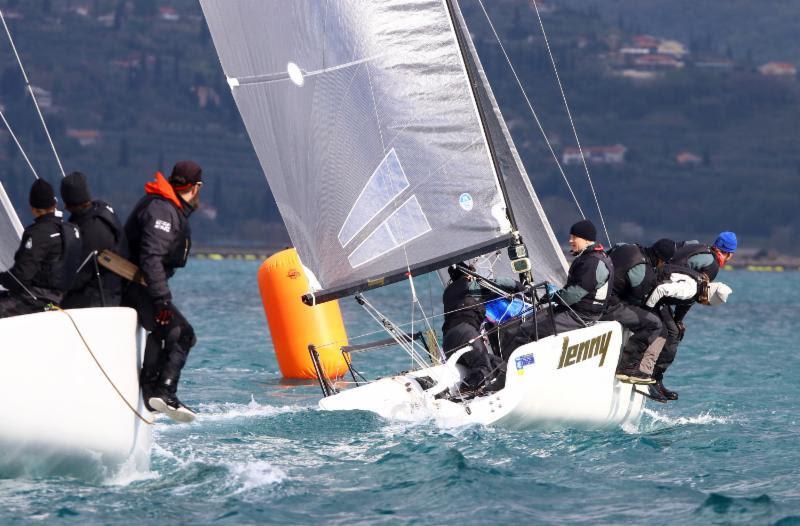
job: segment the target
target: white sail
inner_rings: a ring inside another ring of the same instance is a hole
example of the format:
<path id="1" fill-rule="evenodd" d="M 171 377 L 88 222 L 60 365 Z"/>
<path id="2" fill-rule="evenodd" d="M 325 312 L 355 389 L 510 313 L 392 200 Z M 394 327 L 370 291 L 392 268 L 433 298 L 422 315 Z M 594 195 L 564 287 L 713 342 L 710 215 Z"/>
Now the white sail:
<path id="1" fill-rule="evenodd" d="M 402 278 L 407 272 L 418 273 L 445 266 L 450 262 L 508 245 L 510 230 L 491 152 L 447 2 L 424 0 L 293 0 L 200 0 L 235 99 L 291 237 L 302 260 L 323 289 L 319 296 L 351 293 Z"/>
<path id="2" fill-rule="evenodd" d="M 23 229 L 19 218 L 6 193 L 2 183 L 0 183 L 0 271 L 5 271 L 13 266 L 15 252 L 19 245 Z"/>

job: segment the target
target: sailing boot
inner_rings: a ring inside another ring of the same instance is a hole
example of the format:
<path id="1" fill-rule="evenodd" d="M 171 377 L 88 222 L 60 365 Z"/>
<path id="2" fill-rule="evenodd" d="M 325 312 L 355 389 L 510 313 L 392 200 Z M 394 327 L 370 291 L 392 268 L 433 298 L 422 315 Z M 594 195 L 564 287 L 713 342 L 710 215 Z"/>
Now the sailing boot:
<path id="1" fill-rule="evenodd" d="M 656 383 L 648 385 L 648 397 L 652 400 L 660 403 L 664 403 L 668 402 L 668 398 L 664 395 L 658 387 Z"/>
<path id="2" fill-rule="evenodd" d="M 673 400 L 673 401 L 678 399 L 678 392 L 667 389 L 663 384 L 662 380 L 656 380 L 656 386 L 663 395 L 669 400 Z"/>
<path id="3" fill-rule="evenodd" d="M 158 413 L 159 411 L 155 410 L 149 403 L 150 398 L 158 394 L 159 389 L 158 386 L 159 372 L 154 371 L 143 368 L 140 373 L 140 385 L 143 402 L 146 409 L 152 413 Z"/>
<path id="4" fill-rule="evenodd" d="M 641 371 L 637 365 L 631 365 L 620 368 L 618 368 L 615 374 L 615 378 L 621 382 L 625 383 L 646 385 L 655 383 L 655 380 L 649 375 Z"/>
<path id="5" fill-rule="evenodd" d="M 164 413 L 172 419 L 178 422 L 187 423 L 194 421 L 197 415 L 179 400 L 176 394 L 177 388 L 177 379 L 173 378 L 166 378 L 160 383 L 158 392 L 149 398 L 148 402 L 150 406 L 159 411 Z"/>

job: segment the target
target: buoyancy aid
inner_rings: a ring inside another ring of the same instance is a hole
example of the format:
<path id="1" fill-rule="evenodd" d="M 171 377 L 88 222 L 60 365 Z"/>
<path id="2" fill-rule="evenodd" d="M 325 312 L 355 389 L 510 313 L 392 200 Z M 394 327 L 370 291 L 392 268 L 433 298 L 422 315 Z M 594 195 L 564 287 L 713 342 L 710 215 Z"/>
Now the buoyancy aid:
<path id="1" fill-rule="evenodd" d="M 709 246 L 697 243 L 685 243 L 677 249 L 672 261 L 672 264 L 683 267 L 690 267 L 689 259 L 696 255 L 707 254 L 711 256 L 713 261 L 709 264 L 701 268 L 695 268 L 694 270 L 701 272 L 707 276 L 709 281 L 715 280 L 720 268 L 720 264 L 716 255 Z"/>
<path id="2" fill-rule="evenodd" d="M 613 304 L 620 301 L 635 305 L 642 305 L 647 299 L 657 284 L 658 280 L 658 271 L 652 264 L 644 248 L 636 244 L 620 244 L 615 246 L 607 253 L 613 262 L 614 274 L 611 303 Z M 634 286 L 630 281 L 629 271 L 638 265 L 643 265 L 645 273 L 642 282 Z"/>
<path id="3" fill-rule="evenodd" d="M 578 313 L 592 316 L 601 315 L 605 310 L 609 299 L 614 277 L 614 264 L 600 243 L 595 243 L 583 251 L 571 264 L 565 288 L 575 285 L 587 291 L 586 295 L 578 301 L 569 307 Z M 609 273 L 606 280 L 601 283 L 597 281 L 597 271 L 598 265 L 604 265 Z"/>

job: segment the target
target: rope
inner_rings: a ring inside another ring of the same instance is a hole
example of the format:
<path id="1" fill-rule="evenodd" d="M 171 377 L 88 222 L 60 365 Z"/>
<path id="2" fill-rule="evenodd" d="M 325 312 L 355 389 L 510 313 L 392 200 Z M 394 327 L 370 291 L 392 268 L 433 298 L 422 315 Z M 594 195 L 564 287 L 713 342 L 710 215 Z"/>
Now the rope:
<path id="1" fill-rule="evenodd" d="M 0 12 L 0 19 L 7 35 L 11 46 L 24 79 L 37 111 L 39 117 L 52 150 L 56 159 L 58 165 L 63 177 L 66 175 L 43 115 L 28 77 L 16 47 L 12 36 L 1 9 Z"/>
<path id="2" fill-rule="evenodd" d="M 601 208 L 598 200 L 585 156 L 581 144 L 570 108 L 565 93 L 556 64 L 543 23 L 536 0 L 531 0 L 535 10 L 544 39 L 548 53 L 564 104 L 582 161 L 585 171 L 601 221 L 604 230 L 610 246 L 612 245 Z"/>
<path id="3" fill-rule="evenodd" d="M 69 312 L 57 306 L 53 305 L 52 308 L 57 311 L 61 312 L 66 315 L 69 319 L 93 360 L 105 378 L 125 404 L 141 421 L 148 425 L 153 425 L 154 421 L 148 420 L 134 408 L 111 379 L 94 354 L 72 316 Z"/>
<path id="4" fill-rule="evenodd" d="M 6 118 L 2 110 L 0 110 L 0 116 L 7 130 L 17 146 L 21 154 L 28 165 L 33 174 L 36 179 L 40 179 L 30 160 L 12 129 L 10 124 Z"/>
<path id="5" fill-rule="evenodd" d="M 548 137 L 528 95 L 507 53 L 486 9 L 482 0 L 477 0 L 484 14 L 498 44 L 510 68 L 518 86 L 537 125 L 547 145 L 559 171 L 577 207 L 582 218 L 586 217 L 561 165 L 553 147 Z"/>

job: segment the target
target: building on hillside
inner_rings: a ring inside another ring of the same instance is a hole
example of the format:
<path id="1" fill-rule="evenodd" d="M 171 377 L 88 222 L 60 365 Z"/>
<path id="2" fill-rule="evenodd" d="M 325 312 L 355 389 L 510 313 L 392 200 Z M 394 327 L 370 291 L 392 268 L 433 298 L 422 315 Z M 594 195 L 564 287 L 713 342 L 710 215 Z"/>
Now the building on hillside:
<path id="1" fill-rule="evenodd" d="M 682 151 L 677 154 L 675 159 L 677 164 L 681 166 L 696 166 L 702 164 L 703 160 L 700 156 L 688 151 Z"/>
<path id="2" fill-rule="evenodd" d="M 769 76 L 792 77 L 797 77 L 797 69 L 794 64 L 781 62 L 768 62 L 759 67 L 759 72 L 763 75 Z"/>
<path id="3" fill-rule="evenodd" d="M 172 22 L 180 20 L 180 16 L 175 8 L 170 7 L 166 6 L 163 6 L 158 8 L 159 14 L 159 18 L 163 20 Z"/>
<path id="4" fill-rule="evenodd" d="M 632 63 L 637 69 L 652 70 L 672 70 L 679 69 L 684 67 L 684 62 L 678 60 L 671 56 L 658 54 L 650 54 L 639 56 L 633 59 Z"/>
<path id="5" fill-rule="evenodd" d="M 30 86 L 33 93 L 40 108 L 44 110 L 49 109 L 53 106 L 53 97 L 52 92 L 49 91 L 37 86 Z"/>
<path id="6" fill-rule="evenodd" d="M 625 161 L 625 156 L 627 149 L 622 144 L 617 144 L 612 146 L 596 146 L 583 148 L 583 153 L 588 164 L 623 164 Z M 576 147 L 568 147 L 564 149 L 562 156 L 562 162 L 564 165 L 583 164 L 580 150 Z"/>
<path id="7" fill-rule="evenodd" d="M 689 54 L 687 47 L 682 43 L 676 40 L 662 40 L 659 44 L 656 51 L 657 54 L 670 56 L 680 60 Z"/>
<path id="8" fill-rule="evenodd" d="M 643 48 L 647 49 L 652 53 L 657 52 L 658 48 L 661 43 L 661 40 L 657 38 L 650 35 L 637 35 L 632 38 L 633 47 L 639 48 Z"/>
<path id="9" fill-rule="evenodd" d="M 212 87 L 206 86 L 196 86 L 191 89 L 196 93 L 199 108 L 204 109 L 211 104 L 214 106 L 219 106 L 221 101 L 218 93 Z"/>
<path id="10" fill-rule="evenodd" d="M 91 146 L 97 144 L 102 134 L 98 130 L 88 129 L 67 129 L 66 132 L 67 137 L 77 140 L 82 147 Z"/>
<path id="11" fill-rule="evenodd" d="M 695 57 L 692 62 L 693 66 L 697 68 L 722 71 L 731 70 L 735 67 L 735 63 L 733 60 L 723 57 L 711 55 L 700 55 Z"/>

